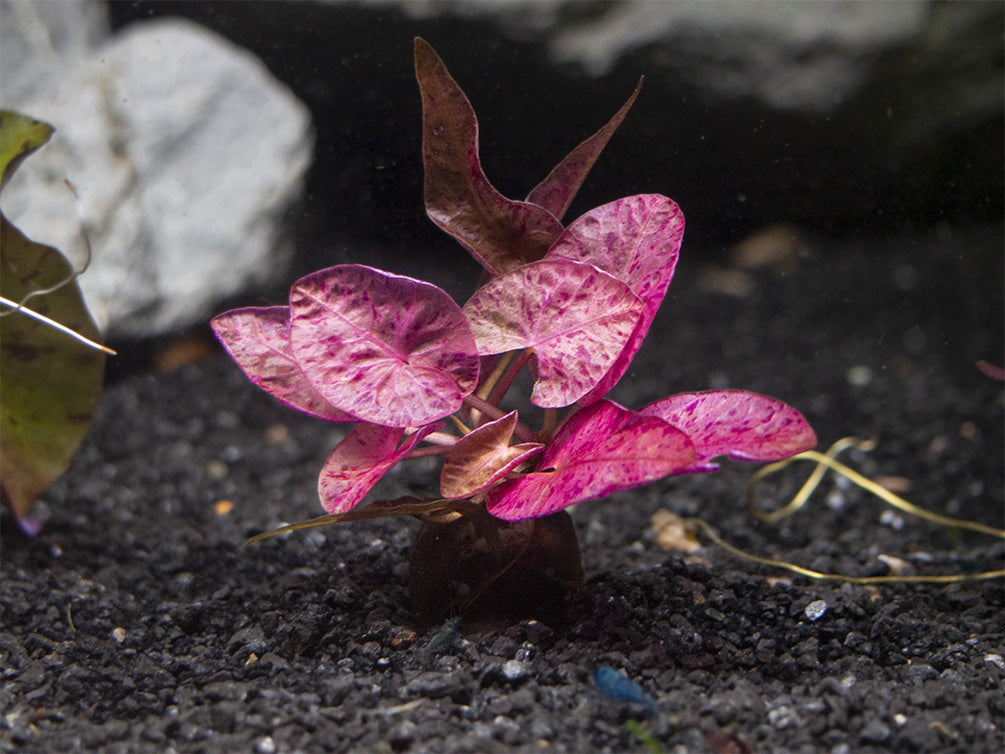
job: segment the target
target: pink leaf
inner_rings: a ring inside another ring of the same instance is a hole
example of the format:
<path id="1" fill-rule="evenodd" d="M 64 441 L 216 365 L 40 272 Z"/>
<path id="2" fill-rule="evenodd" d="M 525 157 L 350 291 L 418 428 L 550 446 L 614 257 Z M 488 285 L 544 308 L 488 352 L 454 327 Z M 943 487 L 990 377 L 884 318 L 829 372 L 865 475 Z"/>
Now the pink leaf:
<path id="1" fill-rule="evenodd" d="M 587 404 L 601 397 L 612 388 L 625 373 L 647 332 L 665 295 L 674 273 L 684 232 L 684 218 L 679 206 L 667 197 L 653 194 L 627 197 L 594 209 L 572 223 L 549 250 L 546 259 L 561 258 L 597 266 L 625 283 L 643 302 L 643 311 L 635 330 L 616 361 L 604 377 L 580 402 Z"/>
<path id="2" fill-rule="evenodd" d="M 485 489 L 503 478 L 514 469 L 543 448 L 541 443 L 524 443 L 513 446 L 509 445 L 517 420 L 517 412 L 513 411 L 497 420 L 486 423 L 458 440 L 447 456 L 441 474 L 441 492 L 444 498 L 460 498 L 469 497 Z"/>
<path id="3" fill-rule="evenodd" d="M 293 357 L 289 340 L 290 307 L 278 306 L 256 308 L 252 307 L 228 311 L 214 318 L 211 323 L 212 329 L 227 351 L 252 382 L 271 394 L 283 403 L 301 411 L 330 421 L 353 422 L 359 420 L 328 403 L 307 379 Z"/>
<path id="4" fill-rule="evenodd" d="M 659 417 L 686 433 L 694 444 L 698 457 L 700 470 L 713 470 L 718 467 L 705 461 L 720 455 L 727 455 L 735 459 L 768 462 L 781 460 L 814 447 L 817 442 L 815 433 L 798 411 L 779 400 L 758 394 L 739 390 L 725 390 L 688 393 L 672 396 L 642 408 L 638 413 Z"/>
<path id="5" fill-rule="evenodd" d="M 345 436 L 330 453 L 320 474 L 318 488 L 322 504 L 327 514 L 342 513 L 354 507 L 386 472 L 395 465 L 427 435 L 443 425 L 429 425 L 410 435 L 399 448 L 399 444 L 405 433 L 405 429 L 366 423 L 361 423 Z"/>
<path id="6" fill-rule="evenodd" d="M 427 213 L 436 224 L 460 242 L 491 274 L 498 274 L 543 257 L 548 248 L 562 231 L 562 224 L 548 210 L 535 204 L 507 199 L 494 188 L 483 173 L 478 157 L 478 127 L 475 114 L 468 100 L 433 49 L 418 37 L 415 41 L 415 68 L 423 105 L 423 158 L 425 170 L 424 190 Z"/>
<path id="7" fill-rule="evenodd" d="M 686 434 L 658 418 L 643 416 L 607 400 L 601 400 L 573 415 L 560 429 L 538 463 L 538 471 L 513 480 L 505 481 L 489 491 L 486 501 L 489 512 L 507 521 L 544 516 L 580 501 L 643 485 L 691 467 L 696 459 L 695 449 Z"/>
<path id="8" fill-rule="evenodd" d="M 341 265 L 310 274 L 294 284 L 290 296 L 291 312 L 290 339 L 293 354 L 309 381 L 329 403 L 367 422 L 397 427 L 420 426 L 455 412 L 477 383 L 479 365 L 475 343 L 462 310 L 444 291 L 430 284 L 358 265 Z"/>
<path id="9" fill-rule="evenodd" d="M 1005 381 L 1005 368 L 993 364 L 984 360 L 980 360 L 976 362 L 976 367 L 986 376 L 992 379 L 1000 381 Z"/>
<path id="10" fill-rule="evenodd" d="M 591 265 L 559 260 L 546 260 L 524 266 L 495 278 L 478 290 L 464 307 L 480 354 L 491 354 L 526 348 L 533 349 L 537 362 L 538 378 L 530 400 L 540 407 L 559 407 L 571 404 L 597 384 L 620 354 L 631 335 L 642 310 L 642 303 L 624 283 Z"/>
<path id="11" fill-rule="evenodd" d="M 597 132 L 576 147 L 527 197 L 527 201 L 544 207 L 560 220 L 564 215 L 587 175 L 613 134 L 623 121 L 638 95 L 642 86 L 641 79 L 628 100 L 608 123 Z"/>

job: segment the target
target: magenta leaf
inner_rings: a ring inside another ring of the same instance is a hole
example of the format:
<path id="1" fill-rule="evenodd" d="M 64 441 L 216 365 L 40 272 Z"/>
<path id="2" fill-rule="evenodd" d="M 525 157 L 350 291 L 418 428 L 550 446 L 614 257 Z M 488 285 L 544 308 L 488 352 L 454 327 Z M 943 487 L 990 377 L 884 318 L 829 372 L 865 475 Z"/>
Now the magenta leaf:
<path id="1" fill-rule="evenodd" d="M 408 436 L 399 447 L 399 443 L 405 435 L 405 429 L 361 422 L 334 447 L 321 471 L 318 483 L 319 496 L 326 512 L 330 514 L 342 513 L 349 510 L 361 501 L 379 479 L 408 453 L 427 435 L 443 425 L 429 425 Z"/>
<path id="2" fill-rule="evenodd" d="M 533 349 L 536 358 L 538 378 L 531 397 L 532 403 L 545 408 L 567 406 L 579 399 L 605 375 L 630 338 L 642 311 L 642 303 L 626 284 L 591 265 L 556 259 L 529 264 L 493 279 L 477 291 L 464 307 L 480 354 L 485 355 L 527 348 Z"/>
<path id="3" fill-rule="evenodd" d="M 329 403 L 364 421 L 395 427 L 421 426 L 455 412 L 477 383 L 479 364 L 475 343 L 462 310 L 445 292 L 431 284 L 358 265 L 341 265 L 310 274 L 294 284 L 290 294 L 292 352 L 308 380 Z"/>
<path id="4" fill-rule="evenodd" d="M 641 79 L 628 100 L 608 123 L 593 135 L 580 144 L 536 187 L 529 194 L 526 201 L 543 207 L 553 214 L 557 219 L 561 220 L 589 172 L 613 134 L 623 121 L 638 95 L 642 86 Z"/>
<path id="5" fill-rule="evenodd" d="M 643 302 L 642 314 L 631 337 L 608 372 L 591 391 L 580 399 L 584 406 L 605 395 L 625 373 L 649 329 L 674 274 L 684 231 L 684 217 L 677 204 L 665 196 L 652 194 L 627 197 L 597 208 L 583 215 L 570 225 L 549 250 L 546 259 L 561 258 L 597 266 L 625 283 Z"/>
<path id="6" fill-rule="evenodd" d="M 423 148 L 425 205 L 430 219 L 458 241 L 492 274 L 499 274 L 526 263 L 539 260 L 562 231 L 562 225 L 550 211 L 536 204 L 507 199 L 494 188 L 483 173 L 478 156 L 478 124 L 471 105 L 436 53 L 424 40 L 417 38 L 415 42 L 415 70 L 420 89 L 423 109 Z"/>
<path id="7" fill-rule="evenodd" d="M 532 456 L 541 451 L 544 446 L 539 443 L 525 443 L 509 446 L 517 420 L 517 412 L 513 411 L 497 420 L 486 423 L 458 440 L 447 456 L 441 474 L 441 493 L 444 498 L 465 498 L 475 494 L 494 484 Z"/>
<path id="8" fill-rule="evenodd" d="M 1005 381 L 1005 368 L 993 364 L 984 360 L 980 360 L 976 362 L 976 367 L 986 376 L 992 379 L 1000 381 Z"/>
<path id="9" fill-rule="evenodd" d="M 543 516 L 583 500 L 601 497 L 616 491 L 633 488 L 691 468 L 696 459 L 695 449 L 687 435 L 657 417 L 644 416 L 606 400 L 600 400 L 576 413 L 562 426 L 540 459 L 537 471 L 516 479 L 504 481 L 488 492 L 486 502 L 489 512 L 499 518 L 512 521 Z"/>
<path id="10" fill-rule="evenodd" d="M 694 444 L 699 461 L 697 470 L 715 470 L 717 466 L 706 461 L 717 456 L 727 455 L 735 459 L 766 462 L 778 461 L 814 447 L 818 441 L 811 427 L 797 410 L 774 398 L 740 390 L 723 390 L 679 394 L 656 402 L 641 409 L 639 413 L 660 418 L 686 433 Z"/>
<path id="11" fill-rule="evenodd" d="M 359 420 L 328 403 L 306 378 L 293 356 L 289 340 L 290 308 L 285 306 L 271 307 L 253 307 L 231 310 L 215 317 L 211 323 L 212 329 L 224 347 L 253 383 L 264 389 L 283 403 L 304 412 L 330 421 L 343 422 L 354 422 Z"/>

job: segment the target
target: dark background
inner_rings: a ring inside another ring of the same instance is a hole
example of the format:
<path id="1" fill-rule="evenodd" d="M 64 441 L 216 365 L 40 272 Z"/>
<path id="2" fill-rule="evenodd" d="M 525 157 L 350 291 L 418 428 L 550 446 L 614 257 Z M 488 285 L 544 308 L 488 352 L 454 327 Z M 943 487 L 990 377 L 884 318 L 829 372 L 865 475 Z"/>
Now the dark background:
<path id="1" fill-rule="evenodd" d="M 109 4 L 114 26 L 175 14 L 193 19 L 252 51 L 311 108 L 318 137 L 316 161 L 311 173 L 303 229 L 322 246 L 304 250 L 304 269 L 314 269 L 373 246 L 403 255 L 453 253 L 453 248 L 425 218 L 421 199 L 420 104 L 412 66 L 412 39 L 418 35 L 430 41 L 472 102 L 480 122 L 482 162 L 488 177 L 504 195 L 521 199 L 575 145 L 598 129 L 624 103 L 647 64 L 628 55 L 607 75 L 594 80 L 572 65 L 557 65 L 547 59 L 542 43 L 508 36 L 489 21 L 449 17 L 415 20 L 384 4 L 131 2 Z M 714 102 L 670 72 L 648 76 L 640 97 L 588 179 L 567 218 L 621 196 L 654 191 L 674 197 L 688 217 L 688 245 L 700 249 L 719 249 L 770 223 L 786 220 L 825 236 L 868 236 L 973 220 L 994 222 L 1002 217 L 1004 115 L 994 116 L 913 145 L 890 115 L 918 120 L 920 129 L 944 107 L 942 81 L 964 87 L 975 64 L 1002 68 L 1000 25 L 967 31 L 974 54 L 948 61 L 940 71 L 927 71 L 895 50 L 872 65 L 885 71 L 855 97 L 854 106 L 818 117 L 772 111 L 753 101 Z M 597 12 L 599 5 L 586 3 L 580 12 Z"/>

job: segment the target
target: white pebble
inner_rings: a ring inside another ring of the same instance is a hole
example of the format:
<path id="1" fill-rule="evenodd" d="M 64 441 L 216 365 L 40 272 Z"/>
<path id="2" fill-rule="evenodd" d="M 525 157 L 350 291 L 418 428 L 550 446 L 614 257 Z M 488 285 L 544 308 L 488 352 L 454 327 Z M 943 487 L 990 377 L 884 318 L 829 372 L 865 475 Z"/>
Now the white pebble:
<path id="1" fill-rule="evenodd" d="M 890 510 L 886 510 L 881 514 L 880 519 L 881 524 L 889 526 L 897 531 L 903 530 L 905 525 L 905 521 L 903 517 Z"/>
<path id="2" fill-rule="evenodd" d="M 846 373 L 846 379 L 849 384 L 858 387 L 864 387 L 871 383 L 873 376 L 871 368 L 865 365 L 856 365 L 849 368 Z"/>
<path id="3" fill-rule="evenodd" d="M 517 660 L 508 660 L 503 664 L 502 671 L 503 676 L 509 681 L 515 681 L 526 677 L 529 671 L 529 667 L 528 663 Z"/>
<path id="4" fill-rule="evenodd" d="M 808 604 L 805 609 L 804 613 L 807 618 L 812 621 L 815 621 L 822 617 L 829 607 L 826 601 L 822 600 L 817 600 Z"/>

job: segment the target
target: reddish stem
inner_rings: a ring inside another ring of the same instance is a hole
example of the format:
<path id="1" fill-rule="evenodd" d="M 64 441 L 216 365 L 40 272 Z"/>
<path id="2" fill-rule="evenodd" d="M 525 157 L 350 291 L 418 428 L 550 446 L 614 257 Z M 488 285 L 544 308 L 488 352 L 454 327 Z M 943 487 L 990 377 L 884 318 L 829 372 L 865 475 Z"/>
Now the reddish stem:
<path id="1" fill-rule="evenodd" d="M 501 401 L 521 370 L 529 361 L 533 352 L 529 349 L 525 349 L 517 358 L 512 361 L 487 398 L 488 402 L 497 406 Z"/>
<path id="2" fill-rule="evenodd" d="M 449 453 L 453 446 L 435 445 L 430 445 L 415 449 L 406 454 L 405 460 L 436 455 L 445 455 Z"/>
<path id="3" fill-rule="evenodd" d="M 474 394 L 471 394 L 464 398 L 464 403 L 488 416 L 494 420 L 505 416 L 506 412 L 504 412 L 497 406 L 481 398 Z M 532 442 L 534 438 L 534 434 L 529 428 L 518 421 L 514 430 L 514 434 L 523 442 Z"/>

